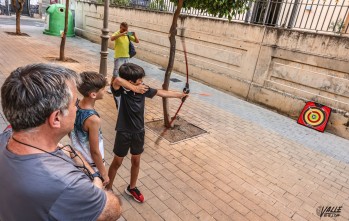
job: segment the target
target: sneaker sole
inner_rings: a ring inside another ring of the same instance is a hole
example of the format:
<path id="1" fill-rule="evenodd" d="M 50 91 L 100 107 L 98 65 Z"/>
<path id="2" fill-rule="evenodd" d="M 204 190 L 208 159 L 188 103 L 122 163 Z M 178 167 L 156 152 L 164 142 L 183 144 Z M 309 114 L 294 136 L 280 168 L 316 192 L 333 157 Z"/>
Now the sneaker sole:
<path id="1" fill-rule="evenodd" d="M 131 194 L 127 189 L 126 187 L 125 192 L 125 193 L 133 198 L 136 202 L 141 203 L 143 202 L 140 201 Z"/>

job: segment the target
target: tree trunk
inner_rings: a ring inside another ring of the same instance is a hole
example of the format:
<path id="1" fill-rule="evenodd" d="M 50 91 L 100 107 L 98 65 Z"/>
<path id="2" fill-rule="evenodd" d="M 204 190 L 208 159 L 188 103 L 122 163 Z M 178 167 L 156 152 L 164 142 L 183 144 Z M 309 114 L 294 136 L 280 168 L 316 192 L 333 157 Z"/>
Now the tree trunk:
<path id="1" fill-rule="evenodd" d="M 16 33 L 17 35 L 21 35 L 20 26 L 20 16 L 23 9 L 23 8 L 25 1 L 26 0 L 18 0 L 18 4 L 19 8 L 17 8 L 17 2 L 16 0 L 12 0 L 11 3 L 14 10 L 16 14 Z"/>
<path id="2" fill-rule="evenodd" d="M 17 35 L 21 35 L 20 26 L 20 14 L 22 14 L 18 11 L 16 11 L 16 33 Z"/>
<path id="3" fill-rule="evenodd" d="M 169 86 L 170 78 L 174 63 L 176 48 L 176 44 L 177 24 L 178 18 L 183 5 L 183 0 L 179 0 L 178 3 L 176 10 L 174 14 L 172 24 L 170 30 L 169 36 L 170 46 L 170 54 L 167 68 L 165 74 L 164 82 L 162 86 L 163 90 L 168 90 Z M 163 104 L 164 123 L 166 128 L 169 128 L 173 125 L 170 125 L 170 121 L 171 121 L 169 113 L 168 100 L 167 98 L 162 98 Z"/>
<path id="4" fill-rule="evenodd" d="M 61 61 L 65 61 L 65 50 L 66 36 L 68 24 L 69 7 L 69 0 L 66 0 L 65 17 L 64 31 L 63 32 L 61 37 L 60 52 L 59 60 Z"/>

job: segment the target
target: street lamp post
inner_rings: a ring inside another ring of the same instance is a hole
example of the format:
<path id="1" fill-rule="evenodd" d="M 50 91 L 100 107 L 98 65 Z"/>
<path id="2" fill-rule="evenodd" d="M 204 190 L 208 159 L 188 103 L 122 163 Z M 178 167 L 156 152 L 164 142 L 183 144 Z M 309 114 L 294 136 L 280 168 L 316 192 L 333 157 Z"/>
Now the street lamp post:
<path id="1" fill-rule="evenodd" d="M 100 74 L 101 74 L 106 77 L 107 75 L 107 65 L 108 47 L 108 41 L 109 37 L 108 22 L 109 4 L 109 0 L 104 0 L 104 12 L 103 25 L 103 29 L 101 29 L 102 33 L 101 38 L 102 39 L 101 46 L 101 50 L 100 55 L 101 53 L 100 66 L 100 71 L 99 69 Z"/>

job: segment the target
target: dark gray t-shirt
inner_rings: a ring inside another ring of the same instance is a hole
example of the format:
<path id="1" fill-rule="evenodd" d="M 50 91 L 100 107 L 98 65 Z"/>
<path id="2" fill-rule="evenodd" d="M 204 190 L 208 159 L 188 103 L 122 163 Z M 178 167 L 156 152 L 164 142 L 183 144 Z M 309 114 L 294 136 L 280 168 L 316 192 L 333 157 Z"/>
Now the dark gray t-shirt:
<path id="1" fill-rule="evenodd" d="M 138 133 L 144 131 L 144 115 L 145 97 L 152 98 L 157 94 L 157 89 L 149 88 L 147 92 L 143 94 L 136 93 L 130 90 L 127 90 L 120 86 L 119 90 L 114 90 L 112 87 L 113 96 L 121 96 L 120 105 L 118 112 L 118 117 L 117 121 L 116 130 L 119 132 Z"/>
<path id="2" fill-rule="evenodd" d="M 103 210 L 106 202 L 106 195 L 102 190 L 93 185 L 88 177 L 82 172 L 74 166 L 72 161 L 60 149 L 52 153 L 62 157 L 69 161 L 69 163 L 59 158 L 46 153 L 27 155 L 22 156 L 14 154 L 6 149 L 7 143 L 11 135 L 11 131 L 0 134 L 0 221 L 43 220 L 60 220 L 67 221 L 72 220 L 77 221 L 96 220 Z"/>

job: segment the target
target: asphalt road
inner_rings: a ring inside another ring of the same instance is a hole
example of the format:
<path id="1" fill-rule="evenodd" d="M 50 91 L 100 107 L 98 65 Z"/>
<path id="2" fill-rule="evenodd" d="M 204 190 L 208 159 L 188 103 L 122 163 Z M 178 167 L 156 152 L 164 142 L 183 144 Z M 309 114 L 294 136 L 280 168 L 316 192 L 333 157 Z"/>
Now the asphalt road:
<path id="1" fill-rule="evenodd" d="M 27 26 L 44 27 L 45 24 L 44 20 L 39 19 L 35 19 L 25 16 L 21 16 L 21 25 Z M 15 25 L 16 23 L 15 16 L 9 16 L 1 15 L 0 18 L 0 25 Z"/>

